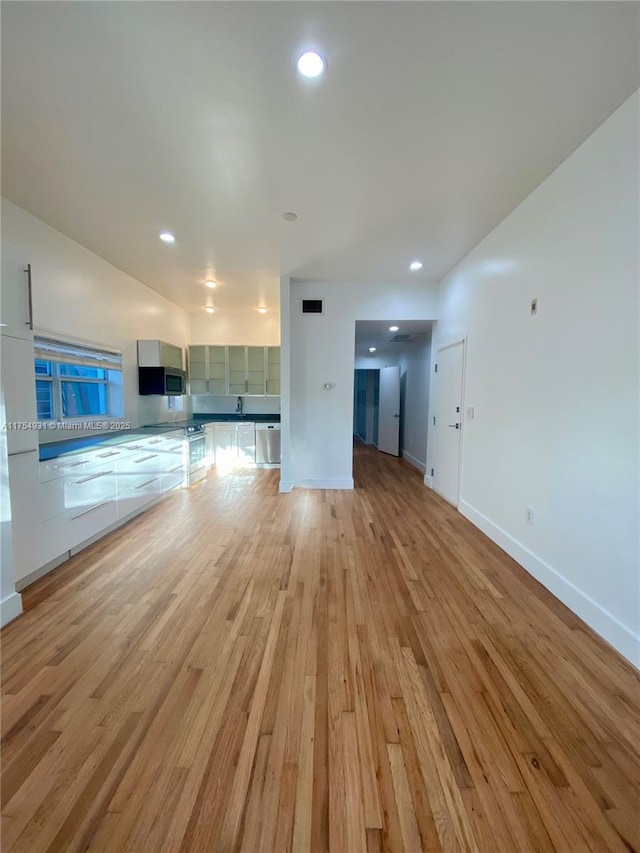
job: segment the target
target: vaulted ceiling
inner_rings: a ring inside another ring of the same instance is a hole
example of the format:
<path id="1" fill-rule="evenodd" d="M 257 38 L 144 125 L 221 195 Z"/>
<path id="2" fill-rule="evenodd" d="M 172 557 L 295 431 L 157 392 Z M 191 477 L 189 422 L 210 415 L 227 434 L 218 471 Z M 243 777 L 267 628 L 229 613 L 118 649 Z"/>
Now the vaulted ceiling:
<path id="1" fill-rule="evenodd" d="M 217 311 L 245 315 L 261 303 L 277 311 L 279 275 L 347 281 L 437 281 L 569 155 L 639 85 L 638 4 L 609 2 L 533 3 L 437 2 L 99 2 L 20 2 L 2 3 L 2 175 L 3 195 L 191 312 L 199 312 L 212 294 Z M 327 59 L 327 74 L 313 82 L 296 75 L 295 59 L 306 48 L 318 49 Z M 176 235 L 175 245 L 163 245 L 157 235 L 165 228 Z M 425 266 L 411 274 L 407 264 L 418 257 Z M 219 285 L 208 294 L 203 282 L 211 276 Z M 282 220 L 286 210 L 299 214 L 296 223 Z"/>

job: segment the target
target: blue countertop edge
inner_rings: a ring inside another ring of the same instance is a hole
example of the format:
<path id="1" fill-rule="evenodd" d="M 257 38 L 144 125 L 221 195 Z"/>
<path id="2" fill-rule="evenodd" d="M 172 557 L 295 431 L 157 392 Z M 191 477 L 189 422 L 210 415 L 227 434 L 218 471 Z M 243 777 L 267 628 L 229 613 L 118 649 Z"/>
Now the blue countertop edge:
<path id="1" fill-rule="evenodd" d="M 133 439 L 137 436 L 141 436 L 159 432 L 168 432 L 194 425 L 218 422 L 280 423 L 280 414 L 246 414 L 241 416 L 233 413 L 223 414 L 196 415 L 192 418 L 171 422 L 145 425 L 125 430 L 115 430 L 102 433 L 41 444 L 39 448 L 39 461 L 46 461 L 64 455 L 81 451 L 87 448 L 108 442 L 112 444 L 119 444 Z"/>

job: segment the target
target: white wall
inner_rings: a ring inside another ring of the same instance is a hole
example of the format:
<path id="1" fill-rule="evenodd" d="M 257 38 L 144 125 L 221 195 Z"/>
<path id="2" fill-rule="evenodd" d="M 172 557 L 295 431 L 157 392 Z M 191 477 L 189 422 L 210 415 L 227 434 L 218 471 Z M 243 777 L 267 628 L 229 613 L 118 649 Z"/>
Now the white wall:
<path id="1" fill-rule="evenodd" d="M 203 311 L 191 318 L 191 343 L 195 345 L 202 344 L 276 346 L 280 345 L 280 318 L 278 314 L 273 312 L 263 315 L 256 313 L 250 316 L 243 316 L 210 314 Z"/>
<path id="2" fill-rule="evenodd" d="M 355 324 L 357 320 L 382 320 L 399 316 L 420 319 L 436 318 L 438 295 L 437 285 L 416 284 L 408 285 L 289 281 L 284 278 L 281 283 L 282 349 L 282 442 L 283 452 L 281 490 L 287 491 L 296 486 L 320 488 L 353 488 L 352 451 Z M 324 315 L 301 315 L 300 304 L 301 298 L 325 298 Z M 325 382 L 335 382 L 335 387 L 328 391 L 322 387 Z"/>
<path id="3" fill-rule="evenodd" d="M 194 395 L 188 398 L 191 412 L 195 414 L 209 414 L 213 413 L 222 414 L 236 412 L 237 396 Z M 273 414 L 277 415 L 280 411 L 280 396 L 256 396 L 242 395 L 243 405 L 243 412 L 248 415 L 255 414 Z"/>
<path id="4" fill-rule="evenodd" d="M 2 199 L 2 237 L 3 251 L 9 251 L 32 266 L 35 334 L 44 332 L 105 345 L 123 352 L 124 419 L 136 424 L 168 419 L 166 397 L 139 398 L 137 388 L 137 359 L 136 342 L 138 338 L 158 338 L 185 348 L 190 340 L 190 318 L 187 313 L 152 290 L 23 210 Z M 54 439 L 61 436 L 48 432 L 47 437 Z"/>
<path id="5" fill-rule="evenodd" d="M 439 318 L 434 334 L 433 359 L 438 347 L 468 335 L 464 406 L 475 406 L 475 419 L 464 422 L 460 509 L 623 654 L 640 665 L 639 623 L 638 454 L 638 98 L 636 94 L 609 118 L 566 162 L 460 263 L 443 282 Z M 535 526 L 525 524 L 525 507 L 535 509 Z M 530 300 L 538 298 L 538 316 L 530 316 Z"/>
<path id="6" fill-rule="evenodd" d="M 403 386 L 403 406 L 401 426 L 402 432 L 402 456 L 424 474 L 426 470 L 427 440 L 428 424 L 431 335 L 404 345 L 400 353 L 400 362 Z"/>

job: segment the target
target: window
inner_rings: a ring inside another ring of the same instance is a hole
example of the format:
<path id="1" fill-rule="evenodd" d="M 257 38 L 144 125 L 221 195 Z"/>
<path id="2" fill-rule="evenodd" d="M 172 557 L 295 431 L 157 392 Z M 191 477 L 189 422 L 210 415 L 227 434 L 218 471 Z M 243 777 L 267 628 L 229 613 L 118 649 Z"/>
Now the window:
<path id="1" fill-rule="evenodd" d="M 37 414 L 40 421 L 86 420 L 97 417 L 106 418 L 123 416 L 122 377 L 122 356 L 118 353 L 41 338 L 35 338 L 35 375 Z"/>

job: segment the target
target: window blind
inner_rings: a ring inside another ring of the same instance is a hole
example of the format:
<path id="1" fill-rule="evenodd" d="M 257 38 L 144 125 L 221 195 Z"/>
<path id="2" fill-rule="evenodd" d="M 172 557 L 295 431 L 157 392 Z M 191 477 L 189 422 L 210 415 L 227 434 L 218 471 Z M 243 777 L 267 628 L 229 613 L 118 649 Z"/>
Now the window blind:
<path id="1" fill-rule="evenodd" d="M 95 348 L 41 337 L 35 337 L 34 342 L 35 359 L 59 363 L 72 364 L 108 370 L 122 370 L 122 353 L 99 348 Z"/>

